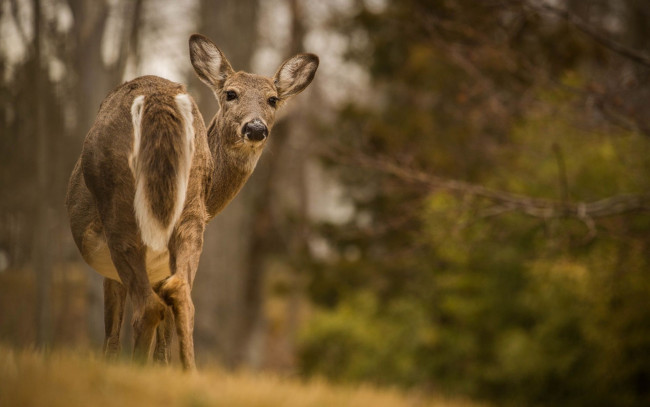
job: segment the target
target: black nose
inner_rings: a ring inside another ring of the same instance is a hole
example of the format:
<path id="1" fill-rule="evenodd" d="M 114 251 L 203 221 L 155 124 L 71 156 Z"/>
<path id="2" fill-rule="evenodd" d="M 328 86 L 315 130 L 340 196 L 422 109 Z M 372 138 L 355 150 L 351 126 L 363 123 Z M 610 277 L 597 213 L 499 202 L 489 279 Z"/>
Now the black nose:
<path id="1" fill-rule="evenodd" d="M 243 125 L 242 132 L 249 140 L 254 141 L 260 141 L 264 139 L 268 136 L 268 129 L 260 119 L 255 119 Z"/>

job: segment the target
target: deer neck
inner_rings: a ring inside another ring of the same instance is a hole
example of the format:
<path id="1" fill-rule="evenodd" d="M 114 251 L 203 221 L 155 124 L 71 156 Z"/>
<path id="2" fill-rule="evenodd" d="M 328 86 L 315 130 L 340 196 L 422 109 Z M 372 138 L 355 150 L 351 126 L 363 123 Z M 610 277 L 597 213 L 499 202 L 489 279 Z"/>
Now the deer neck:
<path id="1" fill-rule="evenodd" d="M 228 126 L 218 112 L 210 124 L 207 134 L 214 165 L 211 183 L 207 197 L 207 208 L 210 219 L 222 211 L 237 194 L 251 175 L 261 154 L 262 147 L 253 148 L 243 147 L 227 141 L 237 138 L 232 134 L 227 133 L 237 131 Z"/>

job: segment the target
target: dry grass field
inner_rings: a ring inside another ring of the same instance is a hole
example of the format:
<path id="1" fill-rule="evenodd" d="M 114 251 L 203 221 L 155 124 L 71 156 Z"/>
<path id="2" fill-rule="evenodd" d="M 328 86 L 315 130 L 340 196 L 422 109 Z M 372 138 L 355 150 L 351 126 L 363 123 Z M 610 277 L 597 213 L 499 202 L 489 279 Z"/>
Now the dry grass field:
<path id="1" fill-rule="evenodd" d="M 176 367 L 140 366 L 125 362 L 107 363 L 95 354 L 58 351 L 47 353 L 25 350 L 16 350 L 0 345 L 0 406 L 51 406 L 55 407 L 88 406 L 98 407 L 107 406 L 181 406 L 194 407 L 213 406 L 252 407 L 275 406 L 338 406 L 361 406 L 384 407 L 410 406 L 435 407 L 441 406 L 462 407 L 476 406 L 469 402 L 427 397 L 393 390 L 368 387 L 338 387 L 319 381 L 306 382 L 264 374 L 238 373 L 232 374 L 210 368 L 191 374 L 184 373 Z"/>

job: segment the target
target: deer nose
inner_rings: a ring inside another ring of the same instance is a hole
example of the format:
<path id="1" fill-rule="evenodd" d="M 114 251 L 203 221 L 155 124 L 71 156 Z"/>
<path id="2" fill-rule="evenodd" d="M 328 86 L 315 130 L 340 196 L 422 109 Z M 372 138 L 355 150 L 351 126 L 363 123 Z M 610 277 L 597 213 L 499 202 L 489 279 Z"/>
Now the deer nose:
<path id="1" fill-rule="evenodd" d="M 245 137 L 252 141 L 261 141 L 265 139 L 268 135 L 268 130 L 266 126 L 262 121 L 258 119 L 254 119 L 243 126 L 242 131 Z"/>

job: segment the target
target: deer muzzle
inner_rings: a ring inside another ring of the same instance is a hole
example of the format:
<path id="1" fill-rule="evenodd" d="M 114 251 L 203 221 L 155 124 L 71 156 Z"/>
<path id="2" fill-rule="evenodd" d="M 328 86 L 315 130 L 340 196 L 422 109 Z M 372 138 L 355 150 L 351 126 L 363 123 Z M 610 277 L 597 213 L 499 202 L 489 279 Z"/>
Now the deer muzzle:
<path id="1" fill-rule="evenodd" d="M 258 142 L 264 140 L 268 135 L 268 129 L 264 123 L 259 119 L 254 119 L 244 124 L 242 129 L 242 133 L 247 139 L 251 141 Z"/>

